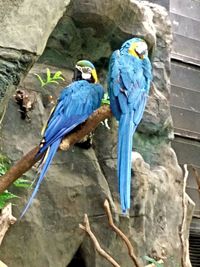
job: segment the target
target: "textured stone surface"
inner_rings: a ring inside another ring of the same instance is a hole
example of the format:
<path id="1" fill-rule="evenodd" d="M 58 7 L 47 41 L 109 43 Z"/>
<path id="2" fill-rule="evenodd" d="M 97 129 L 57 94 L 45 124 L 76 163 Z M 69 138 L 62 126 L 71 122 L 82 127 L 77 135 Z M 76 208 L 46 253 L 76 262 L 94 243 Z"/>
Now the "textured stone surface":
<path id="1" fill-rule="evenodd" d="M 70 1 L 71 0 L 60 0 L 56 1 L 56 5 L 53 0 L 44 1 L 28 0 L 10 0 L 1 2 L 0 7 L 1 7 L 0 18 L 1 21 L 0 26 L 1 35 L 0 44 L 1 47 L 13 48 L 19 50 L 24 50 L 40 55 L 43 51 L 45 47 L 47 39 L 59 20 L 62 16 L 64 12 Z"/>
<path id="2" fill-rule="evenodd" d="M 9 97 L 13 94 L 14 90 L 19 83 L 21 78 L 24 77 L 32 65 L 36 58 L 33 54 L 21 51 L 19 51 L 11 49 L 4 48 L 0 48 L 0 118 L 6 107 Z"/>
<path id="3" fill-rule="evenodd" d="M 114 119 L 109 120 L 110 131 L 102 125 L 95 131 L 94 147 L 86 151 L 76 147 L 67 152 L 58 152 L 33 204 L 23 219 L 13 226 L 4 240 L 0 252 L 0 257 L 8 266 L 17 267 L 53 266 L 63 267 L 67 266 L 77 251 L 83 261 L 82 265 L 75 264 L 72 266 L 101 267 L 111 266 L 94 250 L 93 244 L 83 232 L 79 229 L 78 225 L 83 219 L 84 213 L 88 214 L 91 222 L 91 226 L 103 247 L 124 267 L 134 266 L 127 254 L 126 247 L 109 227 L 102 207 L 105 198 L 109 198 L 113 207 L 114 215 L 117 224 L 127 235 L 134 245 L 136 253 L 142 262 L 144 256 L 148 255 L 156 259 L 163 258 L 165 262 L 165 267 L 174 267 L 181 266 L 182 250 L 180 231 L 183 219 L 183 176 L 174 152 L 170 146 L 170 140 L 173 136 L 172 123 L 169 108 L 169 100 L 170 88 L 169 84 L 170 66 L 171 30 L 166 10 L 148 2 L 127 0 L 98 1 L 92 0 L 83 1 L 73 0 L 69 7 L 50 37 L 45 50 L 37 65 L 32 69 L 27 78 L 21 85 L 28 90 L 37 91 L 37 102 L 34 109 L 30 114 L 31 122 L 21 120 L 17 105 L 11 99 L 3 123 L 3 127 L 1 131 L 1 150 L 10 158 L 15 161 L 39 142 L 40 136 L 39 132 L 52 106 L 46 100 L 46 95 L 57 96 L 61 87 L 53 86 L 46 90 L 40 89 L 34 73 L 44 74 L 45 68 L 50 64 L 55 66 L 48 66 L 53 71 L 65 67 L 70 70 L 62 70 L 68 84 L 71 80 L 72 68 L 77 59 L 86 57 L 96 64 L 102 83 L 106 83 L 106 75 L 108 59 L 112 50 L 118 48 L 124 40 L 132 36 L 140 36 L 145 38 L 149 45 L 154 68 L 154 89 L 152 89 L 142 122 L 134 138 L 134 147 L 133 160 L 132 197 L 132 205 L 129 216 L 122 216 L 119 205 L 116 171 L 117 124 Z M 15 193 L 21 196 L 14 208 L 15 215 L 18 216 L 30 192 L 15 189 Z M 187 244 L 188 228 L 192 212 L 192 203 L 188 207 L 184 236 Z M 32 179 L 36 176 L 34 168 L 25 175 Z M 190 262 L 187 262 L 187 267 L 191 267 Z"/>
<path id="4" fill-rule="evenodd" d="M 1 34 L 0 43 L 0 119 L 7 105 L 7 101 L 20 81 L 27 73 L 30 68 L 37 59 L 37 55 L 41 55 L 44 49 L 49 36 L 52 31 L 63 14 L 70 1 L 71 0 L 60 0 L 55 2 L 51 0 L 45 1 L 15 0 L 16 1 L 9 0 L 7 1 L 1 1 L 0 6 L 0 30 Z"/>
<path id="5" fill-rule="evenodd" d="M 50 37 L 45 51 L 39 61 L 45 62 L 47 60 L 53 64 L 59 66 L 66 66 L 72 68 L 77 59 L 82 58 L 88 58 L 96 63 L 97 67 L 101 68 L 105 68 L 109 58 L 111 51 L 119 47 L 125 39 L 129 38 L 134 35 L 144 37 L 148 43 L 151 50 L 156 40 L 156 30 L 153 21 L 153 14 L 150 8 L 140 3 L 139 1 L 131 1 L 127 0 L 122 2 L 118 0 L 112 1 L 103 0 L 103 1 L 84 1 L 73 0 L 69 6 L 69 8 L 60 21 Z"/>

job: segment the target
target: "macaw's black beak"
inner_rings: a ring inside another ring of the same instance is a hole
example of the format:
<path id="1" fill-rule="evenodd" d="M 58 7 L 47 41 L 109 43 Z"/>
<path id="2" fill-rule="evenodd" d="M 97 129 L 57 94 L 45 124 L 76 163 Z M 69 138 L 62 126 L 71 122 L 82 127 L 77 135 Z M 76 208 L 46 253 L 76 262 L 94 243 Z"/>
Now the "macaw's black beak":
<path id="1" fill-rule="evenodd" d="M 146 50 L 144 51 L 140 52 L 142 53 L 137 53 L 140 59 L 144 59 L 147 53 Z"/>
<path id="2" fill-rule="evenodd" d="M 80 71 L 76 68 L 74 70 L 74 74 L 72 80 L 73 81 L 77 81 L 82 80 L 82 75 Z"/>

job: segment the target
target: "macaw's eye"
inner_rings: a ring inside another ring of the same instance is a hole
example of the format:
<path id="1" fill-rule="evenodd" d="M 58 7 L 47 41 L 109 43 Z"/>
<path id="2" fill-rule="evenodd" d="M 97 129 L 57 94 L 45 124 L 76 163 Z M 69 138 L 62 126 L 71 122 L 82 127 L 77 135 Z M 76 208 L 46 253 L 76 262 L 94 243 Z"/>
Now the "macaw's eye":
<path id="1" fill-rule="evenodd" d="M 75 67 L 82 73 L 90 74 L 92 71 L 93 70 L 89 67 L 85 67 L 77 66 Z"/>
<path id="2" fill-rule="evenodd" d="M 93 70 L 89 67 L 82 67 L 82 73 L 91 73 L 92 71 Z"/>

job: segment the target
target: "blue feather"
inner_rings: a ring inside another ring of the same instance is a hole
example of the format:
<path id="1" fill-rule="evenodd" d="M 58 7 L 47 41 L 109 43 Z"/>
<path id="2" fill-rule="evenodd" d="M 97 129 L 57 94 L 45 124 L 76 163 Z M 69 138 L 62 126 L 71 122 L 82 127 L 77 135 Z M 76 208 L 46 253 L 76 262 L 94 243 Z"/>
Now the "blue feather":
<path id="1" fill-rule="evenodd" d="M 119 189 L 121 205 L 123 212 L 126 212 L 130 207 L 130 197 L 131 175 L 131 161 L 133 137 L 137 127 L 141 120 L 143 115 L 146 103 L 152 77 L 150 60 L 146 57 L 142 60 L 135 52 L 135 56 L 129 53 L 130 46 L 135 42 L 141 42 L 141 38 L 134 38 L 125 42 L 122 46 L 120 50 L 114 51 L 110 59 L 108 77 L 108 93 L 109 93 L 111 109 L 114 115 L 119 122 L 118 137 L 118 150 L 117 154 L 118 160 L 117 168 L 118 168 Z"/>
<path id="2" fill-rule="evenodd" d="M 126 113 L 121 115 L 119 123 L 119 127 L 120 131 L 118 133 L 118 168 L 119 186 L 119 190 L 121 202 L 121 205 L 123 212 L 127 212 L 125 211 L 130 208 L 130 197 L 131 175 L 131 164 L 132 146 L 133 130 L 134 126 L 133 119 L 133 112 L 129 113 Z"/>
<path id="3" fill-rule="evenodd" d="M 21 218 L 26 212 L 30 206 L 48 169 L 57 150 L 63 137 L 67 134 L 71 132 L 77 126 L 85 121 L 96 109 L 100 107 L 101 103 L 104 93 L 103 87 L 98 84 L 93 84 L 88 82 L 84 80 L 74 82 L 63 90 L 61 93 L 56 106 L 48 121 L 43 137 L 40 147 L 40 149 L 36 156 L 37 157 L 45 153 L 40 162 L 38 166 L 42 167 L 36 186 L 25 208 L 20 217 Z"/>
<path id="4" fill-rule="evenodd" d="M 60 144 L 61 139 L 59 139 L 51 145 L 49 150 L 48 152 L 48 156 L 45 162 L 39 177 L 35 188 L 31 196 L 22 213 L 20 216 L 20 220 L 22 218 L 32 203 L 33 200 L 39 188 L 41 183 L 44 178 L 44 176 L 46 173 L 50 164 L 51 164 L 53 158 Z"/>

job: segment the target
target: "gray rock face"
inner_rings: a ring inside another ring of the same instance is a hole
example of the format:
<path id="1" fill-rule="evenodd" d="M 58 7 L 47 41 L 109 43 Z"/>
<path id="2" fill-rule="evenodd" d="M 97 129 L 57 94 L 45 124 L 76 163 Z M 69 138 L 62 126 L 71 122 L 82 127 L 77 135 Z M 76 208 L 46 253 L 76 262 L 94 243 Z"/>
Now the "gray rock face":
<path id="1" fill-rule="evenodd" d="M 36 58 L 33 54 L 22 51 L 19 51 L 11 49 L 4 48 L 0 48 L 0 117 L 1 119 L 3 113 L 6 108 L 9 97 L 10 97 L 19 83 L 21 79 L 28 71 L 32 65 Z"/>
<path id="2" fill-rule="evenodd" d="M 148 255 L 156 259 L 164 259 L 166 267 L 180 267 L 184 252 L 188 253 L 187 248 L 188 227 L 192 212 L 192 204 L 188 204 L 186 212 L 187 220 L 183 225 L 183 175 L 177 161 L 176 156 L 170 146 L 170 140 L 173 136 L 172 123 L 169 108 L 169 100 L 170 88 L 169 83 L 170 67 L 171 31 L 167 13 L 163 8 L 147 2 L 127 0 L 98 1 L 92 0 L 83 1 L 73 0 L 49 38 L 45 51 L 21 85 L 25 90 L 36 91 L 37 99 L 34 110 L 30 114 L 31 122 L 21 120 L 16 103 L 11 99 L 5 115 L 1 132 L 1 150 L 14 162 L 39 142 L 40 138 L 39 132 L 49 113 L 51 106 L 46 97 L 50 94 L 56 97 L 64 84 L 50 87 L 46 90 L 40 89 L 34 73 L 43 74 L 47 66 L 52 70 L 62 70 L 66 84 L 70 83 L 72 75 L 71 69 L 76 61 L 81 58 L 87 58 L 93 61 L 97 67 L 102 83 L 106 83 L 106 75 L 108 60 L 113 49 L 118 48 L 128 37 L 137 36 L 145 38 L 149 44 L 154 70 L 154 83 L 143 119 L 134 138 L 133 168 L 132 187 L 132 205 L 129 216 L 122 215 L 119 207 L 118 190 L 116 171 L 117 125 L 114 119 L 109 120 L 110 130 L 101 125 L 95 132 L 94 141 L 94 147 L 86 150 L 75 147 L 66 152 L 58 151 L 53 163 L 44 181 L 32 206 L 21 221 L 17 222 L 10 230 L 4 240 L 0 252 L 0 257 L 8 266 L 17 267 L 53 266 L 62 267 L 68 266 L 72 259 L 77 254 L 82 263 L 75 262 L 72 266 L 101 267 L 111 266 L 95 250 L 91 241 L 77 225 L 83 221 L 84 213 L 88 214 L 92 229 L 103 247 L 119 262 L 120 266 L 127 267 L 133 266 L 125 246 L 118 236 L 109 228 L 103 207 L 104 200 L 108 198 L 112 206 L 116 223 L 126 234 L 130 239 L 141 262 L 144 256 Z M 14 209 L 15 216 L 18 216 L 24 205 L 31 190 L 14 189 L 21 199 L 17 200 Z M 45 45 L 46 38 L 38 40 L 39 31 L 30 31 L 37 48 L 34 53 L 40 53 Z M 25 36 L 21 43 L 16 43 L 17 49 L 24 49 L 22 44 L 27 45 L 28 49 L 33 53 L 33 48 Z M 57 20 L 62 13 L 68 1 L 58 1 Z M 36 174 L 34 168 L 25 175 L 31 179 L 35 178 Z M 35 5 L 35 11 L 39 12 L 41 17 L 42 7 Z M 183 229 L 184 245 L 181 240 L 180 229 Z M 46 1 L 46 12 L 52 1 Z M 47 32 L 53 30 L 54 19 Z M 27 1 L 21 1 L 23 4 L 20 8 L 27 6 Z M 49 18 L 48 16 L 44 24 L 39 26 L 43 29 Z M 23 18 L 17 27 L 22 27 Z M 188 260 L 187 267 L 192 267 Z M 31 15 L 30 23 L 34 21 Z M 20 1 L 15 1 L 20 6 Z"/>
<path id="3" fill-rule="evenodd" d="M 56 6 L 54 1 L 49 0 L 44 2 L 32 0 L 20 0 L 14 1 L 14 5 L 12 0 L 9 0 L 1 4 L 1 11 L 0 15 L 1 21 L 0 27 L 1 35 L 0 46 L 2 47 L 13 48 L 19 50 L 23 50 L 40 55 L 43 51 L 45 47 L 47 39 L 56 25 L 58 21 L 62 16 L 66 8 L 70 2 L 70 0 L 60 0 L 56 1 Z"/>
<path id="4" fill-rule="evenodd" d="M 44 1 L 46 2 L 23 0 L 12 1 L 9 0 L 0 2 L 0 30 L 1 34 L 0 43 L 0 77 L 1 81 L 0 86 L 0 119 L 7 104 L 7 100 L 13 93 L 16 87 L 26 74 L 38 57 L 37 56 L 42 54 L 49 36 L 52 31 L 63 14 L 70 1 L 71 0 L 64 0 L 56 1 L 56 6 L 54 1 Z M 3 98 L 6 94 L 7 98 Z"/>

